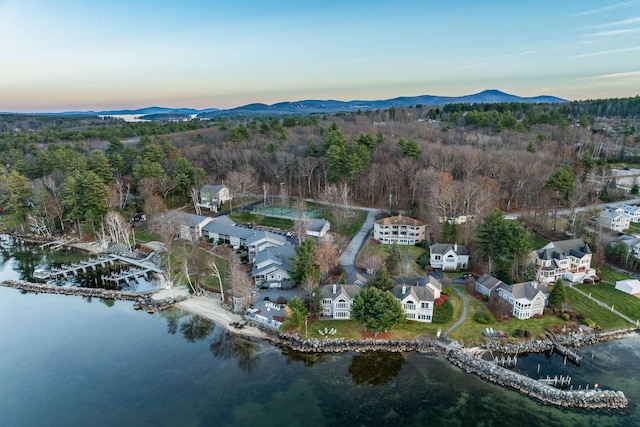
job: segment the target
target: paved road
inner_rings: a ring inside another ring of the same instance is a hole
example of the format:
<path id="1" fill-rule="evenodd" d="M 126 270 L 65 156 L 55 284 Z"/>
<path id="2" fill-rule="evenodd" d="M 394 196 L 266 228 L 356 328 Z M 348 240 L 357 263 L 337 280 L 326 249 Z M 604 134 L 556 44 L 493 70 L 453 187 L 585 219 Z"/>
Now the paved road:
<path id="1" fill-rule="evenodd" d="M 358 232 L 351 240 L 349 244 L 340 257 L 340 262 L 347 273 L 347 283 L 354 283 L 358 278 L 358 272 L 356 266 L 355 266 L 358 253 L 366 241 L 370 232 L 373 228 L 373 224 L 376 216 L 379 210 L 375 209 L 367 209 L 367 216 L 363 224 Z"/>
<path id="2" fill-rule="evenodd" d="M 614 309 L 612 311 L 612 307 L 592 297 L 591 297 L 585 292 L 572 286 L 570 286 L 571 288 L 579 293 L 595 302 L 599 305 L 603 307 L 608 309 L 615 314 L 634 325 L 636 325 L 637 320 L 633 320 Z"/>
<path id="3" fill-rule="evenodd" d="M 447 337 L 449 333 L 457 327 L 464 322 L 467 316 L 467 303 L 468 305 L 467 299 L 463 292 L 458 289 L 454 287 L 450 287 L 450 289 L 452 289 L 459 294 L 462 299 L 463 303 L 463 308 L 460 319 L 444 332 L 444 336 Z"/>

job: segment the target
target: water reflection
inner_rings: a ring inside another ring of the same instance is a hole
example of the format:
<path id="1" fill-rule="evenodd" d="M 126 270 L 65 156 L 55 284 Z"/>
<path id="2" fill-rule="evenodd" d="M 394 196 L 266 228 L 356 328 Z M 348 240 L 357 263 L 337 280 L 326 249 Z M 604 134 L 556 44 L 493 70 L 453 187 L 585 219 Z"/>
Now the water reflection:
<path id="1" fill-rule="evenodd" d="M 282 348 L 282 355 L 286 357 L 287 366 L 295 362 L 301 362 L 307 367 L 311 367 L 317 363 L 321 363 L 325 361 L 331 357 L 331 355 L 326 353 L 307 353 L 299 352 L 292 350 L 288 348 Z"/>
<path id="2" fill-rule="evenodd" d="M 210 321 L 194 314 L 188 316 L 188 319 L 182 322 L 178 328 L 187 341 L 194 342 L 205 338 L 214 331 L 215 325 Z"/>
<path id="3" fill-rule="evenodd" d="M 258 344 L 247 339 L 235 335 L 221 328 L 217 328 L 217 333 L 214 338 L 209 347 L 212 354 L 216 357 L 221 357 L 225 360 L 235 359 L 239 368 L 248 373 L 255 371 L 259 367 L 260 357 Z"/>
<path id="4" fill-rule="evenodd" d="M 349 371 L 355 384 L 359 385 L 366 384 L 377 386 L 383 385 L 395 378 L 401 371 L 406 360 L 402 353 L 368 352 L 367 353 L 357 354 L 353 356 L 351 363 L 349 367 Z"/>

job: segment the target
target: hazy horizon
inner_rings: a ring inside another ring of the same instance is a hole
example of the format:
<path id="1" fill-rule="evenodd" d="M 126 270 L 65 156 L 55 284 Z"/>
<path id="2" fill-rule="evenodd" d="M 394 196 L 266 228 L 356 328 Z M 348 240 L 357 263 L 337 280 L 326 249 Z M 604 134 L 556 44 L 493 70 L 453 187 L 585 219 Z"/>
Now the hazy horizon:
<path id="1" fill-rule="evenodd" d="M 607 2 L 570 0 L 563 2 L 544 1 L 529 3 L 499 1 L 488 4 L 466 0 L 456 2 L 407 0 L 394 4 L 378 1 L 300 3 L 291 0 L 220 2 L 197 0 L 189 3 L 146 1 L 132 3 L 119 0 L 103 3 L 62 0 L 54 3 L 37 0 L 0 0 L 0 87 L 0 112 L 49 112 L 136 109 L 150 106 L 228 109 L 251 103 L 272 103 L 309 99 L 370 100 L 422 95 L 461 96 L 493 89 L 524 97 L 550 95 L 571 100 L 636 96 L 640 90 L 640 0 Z"/>

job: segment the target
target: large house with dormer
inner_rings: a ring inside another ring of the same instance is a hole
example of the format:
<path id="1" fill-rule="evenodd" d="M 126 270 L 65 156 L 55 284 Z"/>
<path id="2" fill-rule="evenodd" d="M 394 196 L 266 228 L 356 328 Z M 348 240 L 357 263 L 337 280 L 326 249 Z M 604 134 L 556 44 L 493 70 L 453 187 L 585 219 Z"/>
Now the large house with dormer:
<path id="1" fill-rule="evenodd" d="M 332 285 L 325 285 L 321 287 L 322 299 L 322 310 L 321 315 L 324 317 L 330 317 L 334 319 L 351 319 L 351 308 L 353 300 L 363 287 L 357 284 L 334 284 Z"/>
<path id="2" fill-rule="evenodd" d="M 164 225 L 174 228 L 177 235 L 176 237 L 189 241 L 193 241 L 197 240 L 203 236 L 203 230 L 206 225 L 213 220 L 213 218 L 204 216 L 187 213 L 175 210 L 164 213 L 162 220 Z"/>
<path id="3" fill-rule="evenodd" d="M 548 300 L 549 291 L 548 287 L 544 284 L 533 281 L 529 282 L 518 283 L 510 285 L 500 282 L 493 292 L 495 296 L 507 302 L 511 308 L 513 316 L 519 319 L 527 319 L 532 317 L 537 314 L 542 315 L 547 304 Z"/>
<path id="4" fill-rule="evenodd" d="M 396 243 L 400 245 L 413 245 L 422 242 L 425 238 L 426 224 L 416 219 L 400 215 L 379 219 L 374 222 L 374 239 L 382 243 L 389 244 Z"/>
<path id="5" fill-rule="evenodd" d="M 197 204 L 198 206 L 207 208 L 213 212 L 217 212 L 219 206 L 228 201 L 232 200 L 230 189 L 223 184 L 221 185 L 210 185 L 208 184 L 201 187 L 199 191 L 199 198 Z"/>
<path id="6" fill-rule="evenodd" d="M 433 317 L 434 303 L 435 299 L 440 297 L 442 288 L 442 284 L 432 276 L 428 276 L 424 283 L 413 286 L 402 284 L 397 285 L 390 291 L 400 303 L 407 319 L 422 322 L 431 322 Z"/>
<path id="7" fill-rule="evenodd" d="M 288 282 L 291 261 L 295 256 L 295 246 L 288 243 L 282 246 L 269 247 L 257 253 L 253 261 L 252 274 L 256 283 L 262 287 L 277 288 L 289 287 L 290 283 Z"/>
<path id="8" fill-rule="evenodd" d="M 595 275 L 595 270 L 591 268 L 592 253 L 588 245 L 581 238 L 561 241 L 551 242 L 540 249 L 531 252 L 529 256 L 530 261 L 534 263 L 537 269 L 537 281 L 544 283 L 550 283 L 554 282 L 559 278 L 565 277 L 574 282 L 581 282 L 584 278 Z"/>
<path id="9" fill-rule="evenodd" d="M 598 217 L 598 221 L 601 226 L 617 232 L 622 232 L 630 227 L 631 217 L 620 208 L 613 210 L 605 210 L 601 212 Z"/>
<path id="10" fill-rule="evenodd" d="M 454 271 L 457 269 L 466 270 L 469 265 L 469 251 L 465 246 L 455 243 L 437 243 L 430 246 L 430 263 L 431 267 L 448 271 Z"/>

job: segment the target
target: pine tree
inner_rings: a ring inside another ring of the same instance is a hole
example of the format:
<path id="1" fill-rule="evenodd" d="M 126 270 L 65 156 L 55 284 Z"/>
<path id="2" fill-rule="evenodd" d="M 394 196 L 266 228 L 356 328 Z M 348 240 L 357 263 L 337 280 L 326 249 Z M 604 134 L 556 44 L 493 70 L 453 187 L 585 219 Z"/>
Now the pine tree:
<path id="1" fill-rule="evenodd" d="M 396 274 L 401 262 L 402 258 L 399 248 L 396 242 L 391 244 L 389 249 L 389 253 L 385 261 L 386 266 L 388 271 L 392 274 Z"/>
<path id="2" fill-rule="evenodd" d="M 567 298 L 566 290 L 562 279 L 558 278 L 554 284 L 553 288 L 548 298 L 549 303 L 548 304 L 550 308 L 556 309 L 560 308 Z"/>

